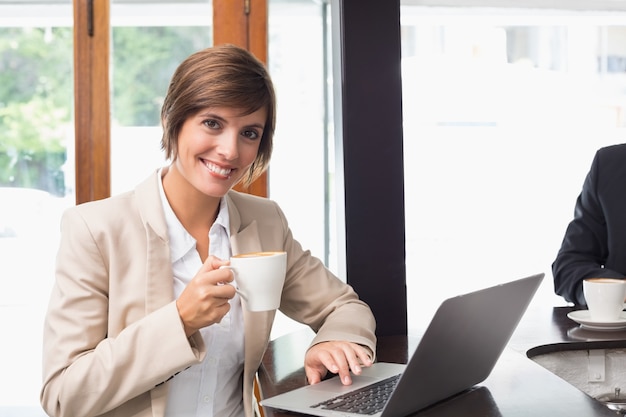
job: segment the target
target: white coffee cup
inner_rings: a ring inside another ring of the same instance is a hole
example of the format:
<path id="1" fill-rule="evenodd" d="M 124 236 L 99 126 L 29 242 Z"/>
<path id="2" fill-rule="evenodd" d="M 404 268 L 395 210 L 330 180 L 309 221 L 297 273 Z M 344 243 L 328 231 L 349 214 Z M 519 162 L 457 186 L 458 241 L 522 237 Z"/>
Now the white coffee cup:
<path id="1" fill-rule="evenodd" d="M 230 259 L 230 266 L 222 266 L 232 270 L 234 275 L 233 284 L 244 301 L 244 306 L 250 311 L 265 311 L 279 309 L 282 291 L 286 273 L 286 265 L 287 257 L 286 252 L 274 251 L 264 251 L 234 255 Z"/>
<path id="2" fill-rule="evenodd" d="M 590 278 L 583 281 L 583 291 L 591 319 L 600 322 L 609 322 L 618 320 L 622 312 L 626 295 L 626 280 L 610 278 Z"/>

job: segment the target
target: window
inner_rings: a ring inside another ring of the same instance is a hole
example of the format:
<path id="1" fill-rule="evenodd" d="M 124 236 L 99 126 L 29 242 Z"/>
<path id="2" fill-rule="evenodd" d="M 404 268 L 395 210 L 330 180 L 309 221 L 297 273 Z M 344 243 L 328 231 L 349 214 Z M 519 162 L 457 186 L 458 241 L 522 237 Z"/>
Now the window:
<path id="1" fill-rule="evenodd" d="M 0 416 L 43 416 L 39 403 L 39 391 L 41 384 L 41 349 L 42 323 L 54 274 L 54 260 L 58 239 L 60 212 L 74 203 L 73 67 L 72 10 L 71 0 L 42 4 L 33 1 L 23 5 L 0 4 L 0 119 L 0 278 L 0 332 L 8 343 L 3 343 L 0 367 L 7 377 L 0 380 Z"/>
<path id="2" fill-rule="evenodd" d="M 316 256 L 327 262 L 333 262 L 326 238 L 328 231 L 329 194 L 328 151 L 329 145 L 326 92 L 328 88 L 326 76 L 327 72 L 325 36 L 326 32 L 325 7 L 312 0 L 286 1 L 269 2 L 269 46 L 268 65 L 277 93 L 277 128 L 269 176 L 269 194 L 271 198 L 277 200 L 285 212 L 297 239 Z M 307 37 L 297 36 L 301 33 L 308 33 Z"/>
<path id="3" fill-rule="evenodd" d="M 198 1 L 159 3 L 151 4 L 114 0 L 111 7 L 111 67 L 112 90 L 111 111 L 111 194 L 115 195 L 133 188 L 160 166 L 165 165 L 165 158 L 160 146 L 162 132 L 160 117 L 161 105 L 167 90 L 170 79 L 177 66 L 191 53 L 212 45 L 212 12 L 211 1 Z"/>
<path id="4" fill-rule="evenodd" d="M 331 217 L 334 213 L 332 185 L 332 173 L 329 168 L 330 131 L 328 117 L 329 113 L 326 95 L 328 91 L 326 48 L 326 6 L 312 0 L 270 0 L 269 5 L 269 17 L 268 66 L 275 86 L 277 97 L 277 126 L 274 141 L 274 149 L 269 171 L 269 197 L 277 201 L 285 213 L 295 238 L 315 256 L 319 258 L 337 274 L 333 235 L 334 227 Z M 272 334 L 273 338 L 302 327 L 278 312 Z M 300 36 L 304 32 L 308 36 Z"/>
<path id="5" fill-rule="evenodd" d="M 447 8 L 408 6 L 402 9 L 403 91 L 405 166 L 407 280 L 409 328 L 421 327 L 428 322 L 443 298 L 539 272 L 546 272 L 546 278 L 534 302 L 562 306 L 565 301 L 553 294 L 551 267 L 567 226 L 573 215 L 574 204 L 597 147 L 624 141 L 624 113 L 626 84 L 625 59 L 626 14 L 622 12 L 580 12 L 568 10 L 534 10 L 506 8 Z M 424 290 L 437 296 L 424 297 Z"/>

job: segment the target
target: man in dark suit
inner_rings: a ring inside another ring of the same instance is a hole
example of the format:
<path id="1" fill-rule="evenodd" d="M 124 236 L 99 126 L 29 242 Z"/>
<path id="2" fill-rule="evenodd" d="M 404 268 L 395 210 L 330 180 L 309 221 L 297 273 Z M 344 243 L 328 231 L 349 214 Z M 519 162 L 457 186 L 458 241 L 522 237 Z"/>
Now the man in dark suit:
<path id="1" fill-rule="evenodd" d="M 584 182 L 582 190 L 576 202 L 574 218 L 568 226 L 560 249 L 552 267 L 556 294 L 577 305 L 587 305 L 583 295 L 582 282 L 586 278 L 597 277 L 626 278 L 626 143 L 602 148 L 597 152 Z"/>

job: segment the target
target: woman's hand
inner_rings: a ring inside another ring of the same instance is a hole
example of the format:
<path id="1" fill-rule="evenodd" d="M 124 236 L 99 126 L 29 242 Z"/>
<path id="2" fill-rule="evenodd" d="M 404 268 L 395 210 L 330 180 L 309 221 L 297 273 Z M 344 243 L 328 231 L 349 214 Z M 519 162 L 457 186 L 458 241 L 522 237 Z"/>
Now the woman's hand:
<path id="1" fill-rule="evenodd" d="M 371 354 L 368 349 L 360 345 L 354 343 L 343 341 L 331 341 L 319 343 L 313 346 L 308 350 L 305 356 L 305 371 L 309 384 L 315 384 L 319 382 L 324 378 L 328 371 L 338 374 L 341 380 L 344 385 L 350 385 L 352 382 L 350 371 L 356 375 L 361 374 L 362 368 L 371 366 L 372 362 Z"/>
<path id="2" fill-rule="evenodd" d="M 229 261 L 223 261 L 216 257 L 209 256 L 195 276 L 183 291 L 176 301 L 176 305 L 186 333 L 188 337 L 201 328 L 220 322 L 230 309 L 229 300 L 233 298 L 236 292 L 232 285 L 223 285 L 233 280 L 233 275 L 231 269 L 218 269 L 223 265 L 227 265 Z"/>

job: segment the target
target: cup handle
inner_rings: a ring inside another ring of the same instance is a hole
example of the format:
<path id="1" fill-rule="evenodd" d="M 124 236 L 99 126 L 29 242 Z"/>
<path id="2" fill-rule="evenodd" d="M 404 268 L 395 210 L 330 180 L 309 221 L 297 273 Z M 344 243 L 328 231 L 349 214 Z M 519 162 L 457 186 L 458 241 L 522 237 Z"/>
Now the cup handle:
<path id="1" fill-rule="evenodd" d="M 233 282 L 223 283 L 224 284 L 233 286 L 242 299 L 243 299 L 247 302 L 248 301 L 246 296 L 241 292 L 236 284 L 235 280 L 231 281 Z M 229 265 L 223 265 L 218 268 L 219 269 L 230 269 L 232 273 L 234 278 L 236 278 L 236 272 L 235 268 Z"/>

